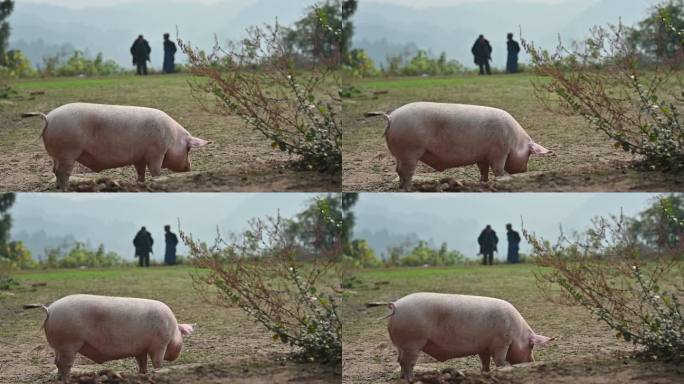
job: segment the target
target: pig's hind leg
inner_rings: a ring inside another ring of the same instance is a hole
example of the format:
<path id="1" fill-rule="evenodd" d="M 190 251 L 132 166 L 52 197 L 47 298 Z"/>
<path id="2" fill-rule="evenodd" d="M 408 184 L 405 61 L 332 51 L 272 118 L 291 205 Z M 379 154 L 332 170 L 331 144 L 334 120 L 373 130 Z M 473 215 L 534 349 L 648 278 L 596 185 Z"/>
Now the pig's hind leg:
<path id="1" fill-rule="evenodd" d="M 69 183 L 69 179 L 73 171 L 76 159 L 79 156 L 73 157 L 63 156 L 65 157 L 55 158 L 53 160 L 53 170 L 55 174 L 56 178 L 56 189 L 63 191 L 68 191 Z"/>
<path id="2" fill-rule="evenodd" d="M 399 363 L 401 367 L 401 378 L 405 379 L 409 383 L 413 382 L 414 372 L 413 374 L 414 367 L 418 359 L 419 354 L 421 350 L 410 348 L 412 349 L 404 349 L 400 350 L 399 357 Z"/>
<path id="3" fill-rule="evenodd" d="M 417 157 L 408 156 L 404 157 L 397 157 L 397 172 L 399 176 L 400 180 L 400 188 L 406 192 L 410 192 L 412 187 L 412 179 L 414 175 L 416 169 L 419 156 Z"/>
<path id="4" fill-rule="evenodd" d="M 62 349 L 55 352 L 55 363 L 57 367 L 60 379 L 64 384 L 69 382 L 71 368 L 72 368 L 75 358 L 76 352 L 69 349 Z"/>

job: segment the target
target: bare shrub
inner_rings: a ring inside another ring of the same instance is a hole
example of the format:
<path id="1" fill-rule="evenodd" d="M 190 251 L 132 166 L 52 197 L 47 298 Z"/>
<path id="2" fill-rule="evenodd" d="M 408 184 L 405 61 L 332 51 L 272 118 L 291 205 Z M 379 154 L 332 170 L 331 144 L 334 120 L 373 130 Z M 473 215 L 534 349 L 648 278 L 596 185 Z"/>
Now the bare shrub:
<path id="1" fill-rule="evenodd" d="M 194 240 L 189 234 L 181 233 L 181 237 L 189 247 L 193 264 L 200 270 L 192 276 L 195 286 L 205 299 L 214 304 L 227 307 L 237 306 L 272 333 L 274 339 L 298 348 L 298 356 L 308 361 L 330 364 L 341 364 L 341 335 L 342 325 L 338 313 L 339 299 L 335 291 L 339 289 L 339 272 L 334 260 L 339 256 L 335 253 L 327 254 L 323 251 L 313 260 L 303 261 L 308 246 L 297 241 L 298 236 L 292 233 L 290 221 L 279 217 L 251 220 L 249 229 L 238 235 L 233 235 L 229 241 L 218 238 L 213 246 Z"/>
<path id="2" fill-rule="evenodd" d="M 684 323 L 680 301 L 684 287 L 681 261 L 684 249 L 684 242 L 665 250 L 654 251 L 646 247 L 629 228 L 629 220 L 621 215 L 594 219 L 592 228 L 571 239 L 562 234 L 555 246 L 524 230 L 524 236 L 533 247 L 537 264 L 550 270 L 537 273 L 538 284 L 543 291 L 567 304 L 580 304 L 616 332 L 616 336 L 641 347 L 640 356 L 667 361 L 680 362 L 684 357 Z M 560 287 L 561 297 L 554 296 L 554 287 Z"/>
<path id="3" fill-rule="evenodd" d="M 681 100 L 667 93 L 671 72 L 666 69 L 656 67 L 647 71 L 639 67 L 639 56 L 625 34 L 623 27 L 619 26 L 609 28 L 595 27 L 592 31 L 592 36 L 583 43 L 566 47 L 560 41 L 555 53 L 535 47 L 531 42 L 523 41 L 523 46 L 530 55 L 536 73 L 551 78 L 534 83 L 538 98 L 549 105 L 549 95 L 555 95 L 553 102 L 558 101 L 561 107 L 585 118 L 591 125 L 614 141 L 615 147 L 642 157 L 644 166 L 667 171 L 679 171 L 684 169 L 684 130 L 679 119 Z"/>
<path id="4" fill-rule="evenodd" d="M 240 117 L 271 142 L 272 147 L 300 157 L 299 163 L 303 168 L 338 174 L 341 170 L 341 129 L 338 115 L 341 105 L 336 94 L 339 88 L 335 71 L 339 61 L 310 60 L 293 50 L 286 40 L 288 29 L 277 27 L 253 27 L 247 30 L 247 37 L 240 42 L 221 47 L 218 42 L 209 54 L 181 41 L 179 45 L 188 58 L 188 66 L 191 73 L 204 79 L 191 83 L 195 97 L 206 109 L 226 116 L 235 115 Z"/>

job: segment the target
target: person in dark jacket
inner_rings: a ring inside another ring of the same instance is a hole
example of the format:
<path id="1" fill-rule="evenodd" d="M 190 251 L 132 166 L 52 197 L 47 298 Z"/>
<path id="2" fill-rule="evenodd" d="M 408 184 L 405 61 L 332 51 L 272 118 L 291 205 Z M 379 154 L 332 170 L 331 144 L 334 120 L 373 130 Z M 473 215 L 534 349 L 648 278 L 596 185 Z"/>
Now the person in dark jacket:
<path id="1" fill-rule="evenodd" d="M 150 61 L 150 57 L 151 49 L 148 42 L 144 39 L 143 35 L 139 35 L 139 36 L 134 42 L 130 49 L 130 52 L 133 58 L 133 63 L 137 68 L 137 75 L 147 75 L 147 62 Z"/>
<path id="2" fill-rule="evenodd" d="M 139 267 L 149 267 L 150 253 L 153 252 L 152 245 L 153 247 L 153 239 L 151 235 L 144 226 L 140 230 L 136 235 L 133 241 L 135 248 L 135 254 L 139 259 Z"/>
<path id="3" fill-rule="evenodd" d="M 507 39 L 507 49 L 508 53 L 506 69 L 506 73 L 518 73 L 518 55 L 520 51 L 520 46 L 518 42 L 513 39 L 513 34 L 508 32 Z"/>
<path id="4" fill-rule="evenodd" d="M 492 48 L 488 40 L 481 34 L 476 41 L 471 49 L 471 51 L 474 56 L 474 61 L 479 67 L 480 75 L 484 75 L 486 69 L 486 74 L 489 75 L 491 74 L 490 66 L 489 62 L 491 59 Z"/>
<path id="5" fill-rule="evenodd" d="M 170 231 L 170 225 L 164 226 L 165 236 L 165 244 L 166 244 L 164 261 L 166 265 L 176 265 L 176 247 L 178 243 L 178 239 L 176 235 Z"/>
<path id="6" fill-rule="evenodd" d="M 163 35 L 164 41 L 163 45 L 164 49 L 164 53 L 163 72 L 167 74 L 175 73 L 175 53 L 177 52 L 177 48 L 175 43 L 169 39 L 170 36 L 168 32 Z"/>
<path id="7" fill-rule="evenodd" d="M 490 225 L 487 225 L 485 229 L 481 233 L 478 238 L 478 243 L 480 247 L 480 252 L 483 256 L 483 265 L 493 265 L 493 253 L 497 251 L 498 237 L 496 236 L 496 232 L 492 229 Z"/>
<path id="8" fill-rule="evenodd" d="M 521 238 L 518 232 L 513 230 L 511 223 L 506 225 L 507 232 L 508 248 L 507 259 L 508 263 L 514 264 L 519 262 L 519 245 Z"/>

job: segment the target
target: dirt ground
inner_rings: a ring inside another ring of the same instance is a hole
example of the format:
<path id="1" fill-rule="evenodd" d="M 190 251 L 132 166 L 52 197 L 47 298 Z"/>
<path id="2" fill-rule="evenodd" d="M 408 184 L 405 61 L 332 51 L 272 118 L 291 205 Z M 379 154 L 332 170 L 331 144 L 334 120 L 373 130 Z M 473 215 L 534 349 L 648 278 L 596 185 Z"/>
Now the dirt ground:
<path id="1" fill-rule="evenodd" d="M 490 373 L 480 373 L 480 359 L 476 356 L 450 360 L 442 364 L 422 352 L 415 369 L 417 382 L 433 384 L 462 383 L 626 383 L 671 383 L 684 381 L 684 367 L 668 364 L 639 362 L 630 357 L 634 350 L 631 345 L 617 339 L 609 328 L 596 320 L 582 308 L 564 306 L 550 302 L 536 288 L 533 272 L 537 267 L 524 265 L 514 266 L 501 265 L 492 267 L 464 266 L 449 268 L 403 268 L 360 271 L 356 275 L 363 283 L 348 292 L 343 304 L 342 313 L 344 325 L 343 384 L 378 383 L 401 383 L 397 353 L 387 334 L 386 320 L 377 320 L 389 313 L 386 307 L 366 308 L 364 303 L 393 301 L 410 293 L 423 291 L 468 294 L 502 298 L 512 303 L 521 313 L 536 333 L 558 338 L 544 346 L 535 347 L 535 363 L 494 370 Z"/>
<path id="2" fill-rule="evenodd" d="M 295 170 L 292 165 L 293 158 L 271 147 L 270 142 L 254 131 L 239 118 L 212 115 L 201 109 L 191 95 L 187 82 L 191 79 L 184 75 L 137 77 L 130 76 L 117 78 L 37 80 L 17 82 L 15 86 L 20 95 L 0 103 L 0 190 L 24 192 L 33 191 L 53 191 L 55 187 L 52 163 L 39 136 L 44 124 L 40 118 L 21 118 L 22 113 L 33 111 L 46 112 L 69 102 L 86 102 L 143 106 L 161 109 L 169 114 L 195 136 L 212 141 L 210 146 L 192 152 L 193 175 L 189 176 L 164 170 L 162 180 L 138 186 L 133 166 L 95 173 L 78 164 L 73 172 L 76 179 L 96 180 L 100 177 L 106 177 L 121 184 L 124 191 L 152 190 L 158 191 L 338 191 L 341 187 L 341 176 Z M 78 183 L 71 188 L 78 189 Z"/>
<path id="3" fill-rule="evenodd" d="M 157 299 L 167 303 L 179 321 L 195 324 L 195 332 L 184 340 L 183 350 L 179 359 L 173 362 L 164 362 L 162 369 L 146 376 L 137 375 L 137 364 L 134 358 L 115 361 L 99 365 L 81 356 L 77 357 L 72 374 L 72 383 L 281 383 L 291 382 L 319 384 L 340 382 L 339 368 L 300 363 L 293 360 L 290 347 L 273 341 L 271 334 L 237 308 L 223 308 L 210 305 L 201 300 L 192 287 L 191 268 L 162 268 L 89 271 L 65 271 L 21 274 L 17 276 L 22 288 L 0 296 L 0 383 L 54 383 L 57 376 L 53 352 L 47 343 L 41 326 L 46 314 L 40 310 L 22 310 L 21 305 L 28 303 L 47 303 L 69 294 L 84 293 Z"/>
<path id="4" fill-rule="evenodd" d="M 487 77 L 413 78 L 354 80 L 353 83 L 360 93 L 343 101 L 343 191 L 398 191 L 399 185 L 395 161 L 387 148 L 383 135 L 386 122 L 381 118 L 365 118 L 364 113 L 372 111 L 391 111 L 407 103 L 418 101 L 428 101 L 485 105 L 504 109 L 512 114 L 535 141 L 554 151 L 555 157 L 533 157 L 529 163 L 529 172 L 518 178 L 500 180 L 481 185 L 478 167 L 474 165 L 437 172 L 425 164 L 419 163 L 415 178 L 415 191 L 504 191 L 517 192 L 558 191 L 615 192 L 638 191 L 684 191 L 684 173 L 668 174 L 640 169 L 634 166 L 635 159 L 632 155 L 615 149 L 612 142 L 603 134 L 591 128 L 583 118 L 556 113 L 548 110 L 535 98 L 531 81 L 541 81 L 529 75 L 496 75 Z M 452 179 L 457 185 L 445 186 L 441 179 Z"/>

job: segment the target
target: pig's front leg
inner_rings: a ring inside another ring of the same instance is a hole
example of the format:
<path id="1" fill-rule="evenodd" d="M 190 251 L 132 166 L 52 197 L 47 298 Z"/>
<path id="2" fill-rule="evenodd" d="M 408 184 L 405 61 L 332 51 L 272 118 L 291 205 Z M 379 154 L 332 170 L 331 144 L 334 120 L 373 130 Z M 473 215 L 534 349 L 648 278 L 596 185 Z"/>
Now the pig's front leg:
<path id="1" fill-rule="evenodd" d="M 489 178 L 489 167 L 490 169 L 489 163 L 479 163 L 477 164 L 480 170 L 481 178 L 481 182 L 488 182 Z"/>
<path id="2" fill-rule="evenodd" d="M 163 155 L 157 155 L 159 156 L 154 156 L 149 159 L 148 162 L 148 166 L 152 177 L 157 177 L 161 175 L 162 166 L 163 160 Z"/>
<path id="3" fill-rule="evenodd" d="M 489 353 L 490 352 L 480 353 L 479 355 L 481 362 L 481 368 L 482 372 L 489 372 L 490 368 L 491 357 Z"/>
<path id="4" fill-rule="evenodd" d="M 497 368 L 501 368 L 506 366 L 510 364 L 508 362 L 506 359 L 508 352 L 508 346 L 503 346 L 505 347 L 500 347 L 494 350 L 494 360 Z"/>
<path id="5" fill-rule="evenodd" d="M 135 168 L 137 173 L 138 178 L 138 182 L 144 182 L 145 180 L 147 164 L 143 161 L 135 164 Z"/>
<path id="6" fill-rule="evenodd" d="M 142 374 L 146 374 L 147 372 L 147 358 L 148 360 L 147 352 L 145 352 L 135 357 L 137 361 L 139 368 L 139 373 Z"/>

